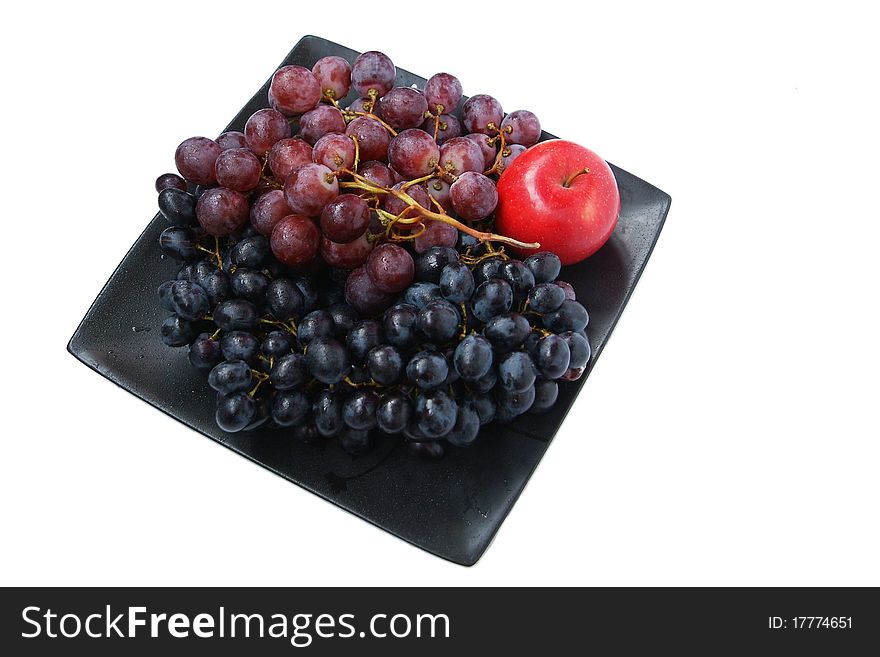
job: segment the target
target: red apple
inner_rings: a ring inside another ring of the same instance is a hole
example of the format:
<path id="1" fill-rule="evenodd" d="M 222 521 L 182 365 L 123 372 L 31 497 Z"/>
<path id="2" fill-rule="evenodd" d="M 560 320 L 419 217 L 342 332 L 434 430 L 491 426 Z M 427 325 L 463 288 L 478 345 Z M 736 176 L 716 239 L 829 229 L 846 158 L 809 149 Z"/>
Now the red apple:
<path id="1" fill-rule="evenodd" d="M 563 265 L 576 263 L 595 253 L 611 236 L 619 216 L 620 200 L 617 182 L 608 164 L 594 152 L 575 143 L 563 140 L 550 140 L 533 145 L 516 158 L 502 173 L 497 184 L 498 202 L 495 214 L 495 232 L 525 242 L 539 242 L 541 250 L 549 250 L 558 255 Z"/>

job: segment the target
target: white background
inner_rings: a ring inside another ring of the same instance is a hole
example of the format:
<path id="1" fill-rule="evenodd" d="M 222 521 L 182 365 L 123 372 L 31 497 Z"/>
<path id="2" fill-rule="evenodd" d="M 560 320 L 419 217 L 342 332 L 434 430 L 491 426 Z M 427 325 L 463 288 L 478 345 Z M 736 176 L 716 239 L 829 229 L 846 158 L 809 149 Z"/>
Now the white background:
<path id="1" fill-rule="evenodd" d="M 13 3 L 2 20 L 3 120 L 2 437 L 0 468 L 1 584 L 212 585 L 851 585 L 880 584 L 878 378 L 879 148 L 876 27 L 852 3 L 738 3 L 723 13 L 706 3 L 576 3 L 578 14 L 551 4 L 467 3 L 467 17 L 448 15 L 454 4 L 409 3 L 153 2 L 140 4 Z M 185 136 L 217 134 L 303 34 L 317 34 L 359 50 L 382 49 L 399 65 L 425 75 L 444 69 L 461 77 L 466 93 L 492 92 L 507 109 L 532 108 L 549 131 L 581 143 L 671 194 L 672 212 L 641 282 L 567 421 L 488 552 L 474 568 L 459 567 L 422 552 L 278 478 L 173 421 L 84 367 L 64 352 L 66 342 L 104 282 L 155 211 L 154 178 L 173 167 L 173 149 Z"/>

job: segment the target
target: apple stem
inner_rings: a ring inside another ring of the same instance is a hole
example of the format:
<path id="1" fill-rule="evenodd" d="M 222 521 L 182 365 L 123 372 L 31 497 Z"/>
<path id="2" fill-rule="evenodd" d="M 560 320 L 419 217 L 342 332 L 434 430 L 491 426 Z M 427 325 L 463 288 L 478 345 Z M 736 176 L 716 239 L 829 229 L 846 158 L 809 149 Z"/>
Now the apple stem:
<path id="1" fill-rule="evenodd" d="M 569 188 L 574 180 L 580 175 L 590 173 L 590 170 L 587 166 L 582 169 L 577 171 L 566 179 L 563 184 L 563 188 Z"/>

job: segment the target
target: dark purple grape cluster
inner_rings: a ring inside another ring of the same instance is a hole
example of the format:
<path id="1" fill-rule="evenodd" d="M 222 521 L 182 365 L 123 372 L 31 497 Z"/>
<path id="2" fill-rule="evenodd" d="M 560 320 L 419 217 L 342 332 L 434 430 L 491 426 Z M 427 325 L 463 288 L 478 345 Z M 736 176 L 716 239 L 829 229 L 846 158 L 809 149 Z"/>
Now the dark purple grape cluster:
<path id="1" fill-rule="evenodd" d="M 550 409 L 557 398 L 557 381 L 579 379 L 590 359 L 586 313 L 570 285 L 558 280 L 560 259 L 550 252 L 538 252 L 522 261 L 509 258 L 504 247 L 525 245 L 491 233 L 496 179 L 511 160 L 540 139 L 540 123 L 530 111 L 504 112 L 493 97 L 479 94 L 463 102 L 460 81 L 445 72 L 431 77 L 422 90 L 394 86 L 397 69 L 384 53 L 364 52 L 352 63 L 338 57 L 324 57 L 310 69 L 287 65 L 274 73 L 267 107 L 252 114 L 241 132 L 229 131 L 214 140 L 194 136 L 180 144 L 174 157 L 180 175 L 164 173 L 156 182 L 160 211 L 169 223 L 158 240 L 163 254 L 183 262 L 177 277 L 158 286 L 159 305 L 171 313 L 160 328 L 166 345 L 187 348 L 190 361 L 217 394 L 216 422 L 229 433 L 271 425 L 306 443 L 335 437 L 353 455 L 367 451 L 376 432 L 402 436 L 414 453 L 439 457 L 447 445 L 471 445 L 483 424 Z M 344 110 L 340 103 L 352 89 L 357 95 Z"/>

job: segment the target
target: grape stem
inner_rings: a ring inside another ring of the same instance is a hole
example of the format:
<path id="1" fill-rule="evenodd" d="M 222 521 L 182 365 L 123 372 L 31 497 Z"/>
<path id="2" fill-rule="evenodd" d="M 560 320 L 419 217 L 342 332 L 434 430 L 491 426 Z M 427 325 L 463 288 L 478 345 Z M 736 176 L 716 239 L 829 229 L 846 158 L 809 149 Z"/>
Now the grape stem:
<path id="1" fill-rule="evenodd" d="M 484 171 L 484 175 L 499 174 L 503 171 L 502 160 L 505 154 L 506 148 L 506 144 L 505 133 L 512 133 L 512 126 L 508 125 L 503 130 L 496 127 L 493 121 L 487 124 L 488 129 L 498 131 L 495 136 L 489 138 L 489 142 L 493 143 L 499 140 L 499 149 L 492 167 Z M 508 149 L 506 153 L 508 156 L 510 152 Z"/>
<path id="2" fill-rule="evenodd" d="M 378 186 L 368 179 L 350 170 L 342 170 L 346 174 L 352 176 L 353 181 L 340 181 L 339 186 L 346 189 L 359 189 L 377 194 L 392 195 L 411 207 L 423 218 L 442 222 L 450 225 L 482 242 L 492 241 L 523 249 L 536 249 L 540 247 L 538 242 L 527 243 L 508 237 L 492 233 L 480 231 L 464 224 L 444 213 L 433 212 L 420 206 L 406 191 Z M 408 223 L 416 223 L 415 220 Z"/>

